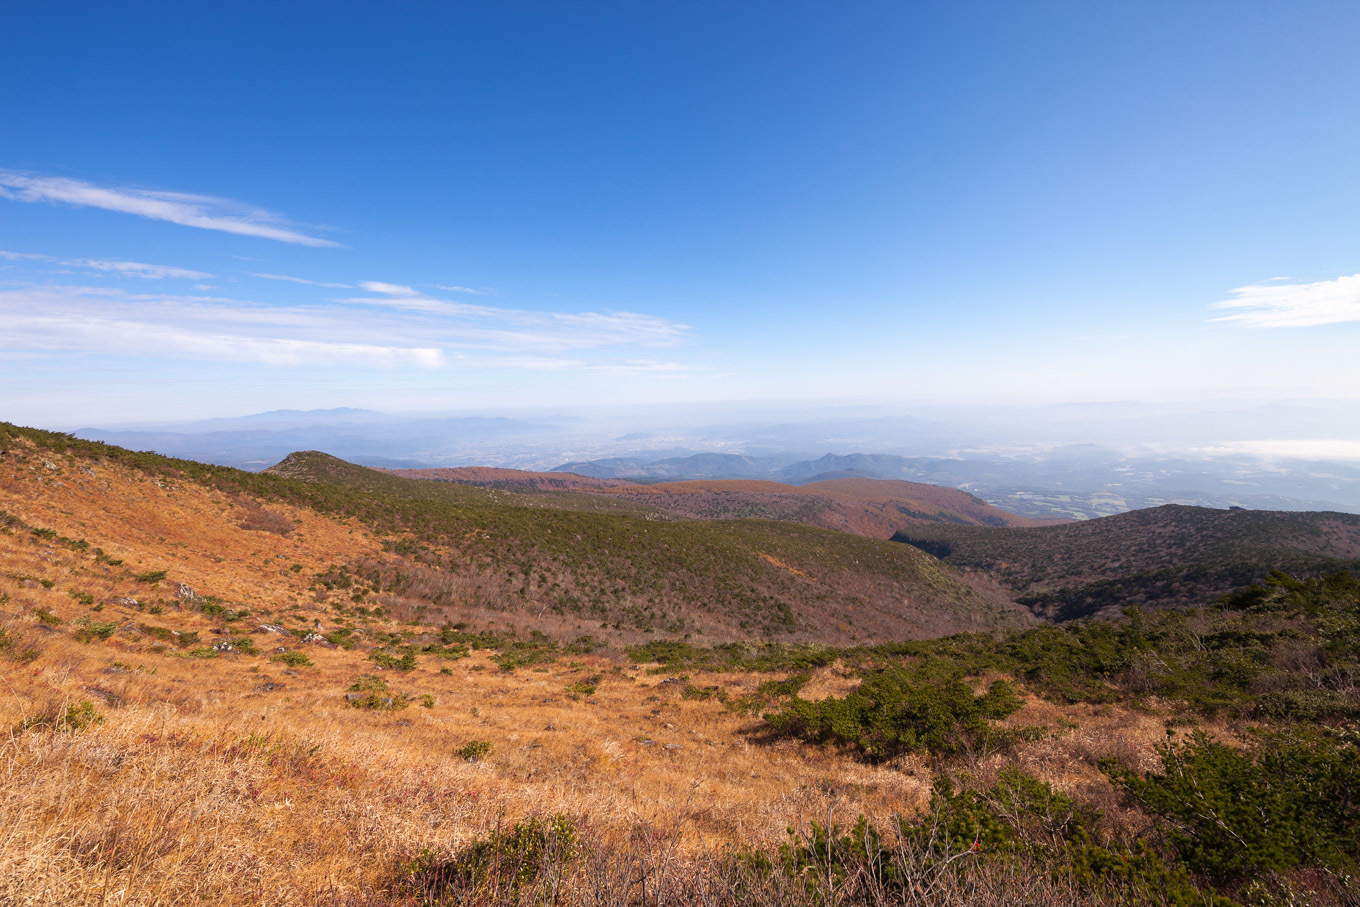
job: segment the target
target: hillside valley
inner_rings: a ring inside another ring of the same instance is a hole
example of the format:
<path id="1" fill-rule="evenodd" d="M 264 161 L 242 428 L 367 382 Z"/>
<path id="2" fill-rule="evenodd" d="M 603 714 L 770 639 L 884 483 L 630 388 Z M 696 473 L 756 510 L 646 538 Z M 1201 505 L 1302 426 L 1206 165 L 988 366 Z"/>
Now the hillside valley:
<path id="1" fill-rule="evenodd" d="M 894 539 L 926 551 L 957 567 L 985 570 L 1014 592 L 1017 602 L 1048 619 L 1067 620 L 1111 613 L 1128 606 L 1183 607 L 1204 602 L 1263 578 L 1275 569 L 1302 575 L 1315 575 L 1360 567 L 1360 515 L 1331 512 L 1273 512 L 1166 505 L 1092 520 L 1045 527 L 994 530 L 986 527 L 923 526 L 897 532 Z"/>

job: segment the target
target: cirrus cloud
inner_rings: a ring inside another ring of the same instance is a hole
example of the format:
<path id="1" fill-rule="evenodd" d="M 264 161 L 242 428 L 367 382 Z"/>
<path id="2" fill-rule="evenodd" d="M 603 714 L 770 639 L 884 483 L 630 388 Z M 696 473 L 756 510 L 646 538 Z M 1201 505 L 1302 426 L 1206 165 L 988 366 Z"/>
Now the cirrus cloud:
<path id="1" fill-rule="evenodd" d="M 8 170 L 0 170 L 0 197 L 22 202 L 57 204 L 98 208 L 193 227 L 314 247 L 337 247 L 338 243 L 305 234 L 293 228 L 276 214 L 223 199 L 184 193 L 102 186 L 71 178 L 30 175 Z"/>
<path id="2" fill-rule="evenodd" d="M 172 278 L 194 280 L 202 280 L 216 276 L 206 272 L 171 266 L 119 260 L 97 259 L 62 259 L 54 256 L 37 253 L 20 253 L 0 250 L 0 259 L 14 261 L 31 261 L 56 264 L 68 267 L 87 269 L 149 279 Z"/>

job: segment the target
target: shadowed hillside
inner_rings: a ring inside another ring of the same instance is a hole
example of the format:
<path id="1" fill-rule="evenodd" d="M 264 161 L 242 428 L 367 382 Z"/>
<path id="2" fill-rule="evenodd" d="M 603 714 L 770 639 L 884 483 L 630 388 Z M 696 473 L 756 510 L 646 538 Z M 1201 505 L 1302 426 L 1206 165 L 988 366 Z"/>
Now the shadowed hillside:
<path id="1" fill-rule="evenodd" d="M 1284 512 L 1213 509 L 1168 505 L 1093 520 L 1046 527 L 1016 529 L 944 526 L 918 527 L 896 533 L 894 539 L 926 551 L 953 565 L 987 570 L 1016 593 L 1018 602 L 1042 616 L 1062 620 L 1088 616 L 1136 604 L 1158 607 L 1179 607 L 1203 601 L 1261 579 L 1276 568 L 1299 575 L 1315 575 L 1360 565 L 1360 516 L 1333 512 Z"/>

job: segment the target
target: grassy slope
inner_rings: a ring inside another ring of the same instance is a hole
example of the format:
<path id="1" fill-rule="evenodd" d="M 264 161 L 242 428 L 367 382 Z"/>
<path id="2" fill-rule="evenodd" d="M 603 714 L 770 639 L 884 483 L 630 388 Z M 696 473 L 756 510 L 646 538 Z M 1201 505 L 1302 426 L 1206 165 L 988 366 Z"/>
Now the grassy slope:
<path id="1" fill-rule="evenodd" d="M 1173 829 L 1112 784 L 1107 761 L 1151 778 L 1164 758 L 1156 746 L 1174 726 L 1206 728 L 1214 738 L 1246 749 L 1259 748 L 1247 725 L 1300 719 L 1289 731 L 1306 742 L 1309 726 L 1360 715 L 1354 682 L 1360 589 L 1342 582 L 1325 593 L 1286 584 L 1241 597 L 1228 610 L 840 651 L 757 649 L 772 674 L 755 674 L 733 649 L 689 659 L 688 679 L 655 674 L 613 651 L 573 652 L 525 636 L 470 635 L 376 613 L 338 592 L 338 565 L 352 557 L 397 558 L 386 546 L 395 540 L 344 514 L 334 487 L 237 474 L 110 451 L 102 459 L 9 435 L 0 456 L 0 903 L 361 903 L 392 907 L 423 902 L 416 884 L 438 860 L 466 861 L 521 816 L 567 815 L 581 836 L 578 856 L 545 863 L 534 857 L 529 885 L 519 892 L 492 868 L 474 876 L 483 892 L 466 903 L 877 904 L 875 891 L 900 903 L 1036 904 L 1166 903 L 1187 889 Z M 859 725 L 849 720 L 831 729 L 846 747 L 801 743 L 799 736 L 776 736 L 758 714 L 785 704 L 825 702 L 828 714 L 878 722 L 895 706 L 858 713 L 836 703 L 852 702 L 862 679 L 902 676 L 925 692 L 961 676 L 978 689 L 1000 676 L 1017 684 L 1020 709 L 998 723 L 1002 738 L 974 738 L 957 727 L 962 746 L 942 755 L 915 751 L 865 763 L 857 754 Z M 1193 880 L 1241 896 L 1247 883 L 1320 890 L 1293 903 L 1341 904 L 1355 898 L 1351 854 L 1336 871 L 1260 872 Z M 826 849 L 815 822 L 841 825 L 861 814 L 885 833 L 891 879 L 866 874 L 877 864 L 838 838 L 834 866 L 805 862 Z M 344 694 L 361 675 L 376 675 L 410 704 L 400 711 L 352 708 Z M 790 873 L 743 874 L 728 847 L 792 861 Z M 935 782 L 968 784 L 968 798 L 929 806 Z M 1006 785 L 1018 768 L 1067 799 Z M 282 501 L 331 495 L 332 514 Z M 303 641 L 309 630 L 356 643 L 349 649 Z M 411 655 L 411 670 L 382 669 L 373 657 Z M 559 866 L 563 874 L 557 896 L 537 866 Z M 473 763 L 459 754 L 475 740 L 490 751 Z M 1355 745 L 1329 742 L 1308 752 L 1352 753 Z M 893 878 L 919 879 L 920 890 L 908 899 Z M 923 850 L 912 828 L 931 833 L 940 850 Z M 1253 789 L 1233 793 L 1238 802 L 1270 802 Z M 411 516 L 385 494 L 373 506 L 397 507 L 392 519 Z M 900 837 L 893 816 L 916 817 Z M 246 486 L 271 497 L 262 511 Z M 177 583 L 194 586 L 196 598 L 180 598 Z M 347 465 L 323 460 L 324 468 L 348 475 Z"/>
<path id="2" fill-rule="evenodd" d="M 1360 564 L 1360 516 L 1332 512 L 1300 513 L 1224 510 L 1168 505 L 1088 521 L 1028 529 L 998 529 L 967 527 L 916 527 L 899 533 L 894 539 L 917 545 L 956 566 L 987 569 L 1018 594 L 1019 600 L 1042 615 L 1065 620 L 1130 605 L 1179 606 L 1203 601 L 1258 580 L 1275 568 L 1299 575 L 1316 575 Z"/>
<path id="3" fill-rule="evenodd" d="M 765 637 L 842 643 L 927 636 L 1025 621 L 1022 609 L 989 603 L 932 558 L 904 546 L 810 528 L 758 521 L 666 522 L 631 503 L 582 495 L 526 494 L 399 478 L 315 453 L 297 454 L 268 474 L 254 474 L 133 452 L 31 430 L 2 427 L 0 444 L 27 444 L 80 461 L 125 464 L 146 474 L 210 487 L 222 493 L 356 521 L 383 539 L 380 552 L 339 549 L 335 559 L 345 575 L 330 589 L 343 588 L 345 597 L 409 614 L 418 612 L 480 622 L 495 618 L 538 627 L 559 636 L 590 634 L 636 641 L 656 633 L 718 639 Z"/>

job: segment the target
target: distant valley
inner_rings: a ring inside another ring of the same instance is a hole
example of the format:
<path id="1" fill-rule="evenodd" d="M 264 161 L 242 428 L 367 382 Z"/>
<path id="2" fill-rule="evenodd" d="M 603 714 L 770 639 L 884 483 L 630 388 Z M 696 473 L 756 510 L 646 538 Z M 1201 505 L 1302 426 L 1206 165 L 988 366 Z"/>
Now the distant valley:
<path id="1" fill-rule="evenodd" d="M 296 450 L 322 450 L 359 465 L 400 469 L 470 467 L 577 473 L 587 477 L 651 482 L 752 478 L 793 485 L 839 478 L 889 479 L 957 488 L 1009 513 L 1043 519 L 1087 519 L 1167 504 L 1276 510 L 1331 510 L 1360 513 L 1360 463 L 1270 459 L 1227 447 L 1196 448 L 1192 426 L 1201 425 L 1230 437 L 1246 435 L 1257 417 L 1293 432 L 1322 432 L 1349 424 L 1341 411 L 1278 407 L 1248 414 L 1252 419 L 1209 413 L 1156 419 L 1132 409 L 1121 423 L 1084 424 L 1093 437 L 1114 437 L 1114 424 L 1156 443 L 1117 441 L 1071 443 L 1074 416 L 1061 409 L 984 413 L 1002 426 L 966 426 L 943 419 L 806 417 L 804 422 L 694 424 L 692 419 L 658 430 L 638 431 L 630 417 L 617 416 L 610 422 L 557 413 L 412 417 L 361 409 L 281 410 L 240 417 L 120 429 L 82 428 L 76 437 L 258 472 Z M 1030 429 L 1016 419 L 1028 415 L 1036 422 Z"/>

